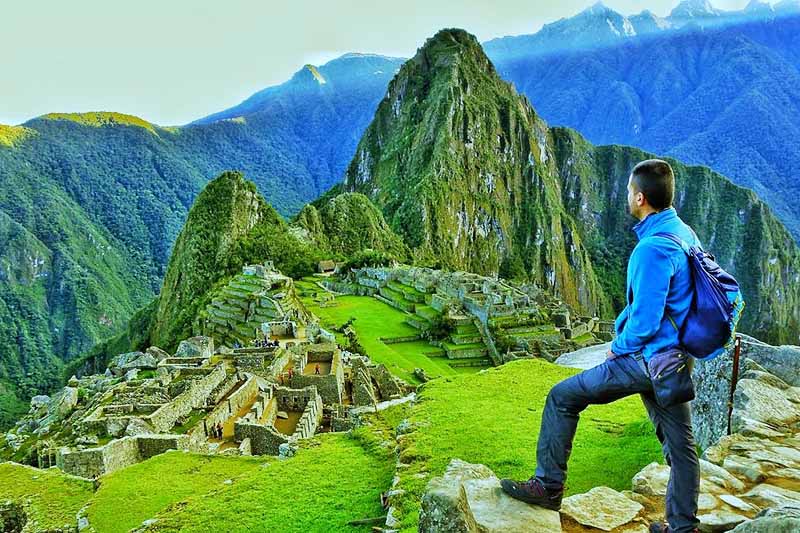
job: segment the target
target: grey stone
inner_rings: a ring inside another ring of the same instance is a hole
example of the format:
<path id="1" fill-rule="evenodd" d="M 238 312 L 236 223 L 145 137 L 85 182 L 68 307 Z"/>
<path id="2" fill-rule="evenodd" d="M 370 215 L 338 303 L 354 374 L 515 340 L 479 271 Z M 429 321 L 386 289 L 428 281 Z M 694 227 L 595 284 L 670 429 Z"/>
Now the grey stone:
<path id="1" fill-rule="evenodd" d="M 211 357 L 214 352 L 214 343 L 212 338 L 203 336 L 197 336 L 181 341 L 175 354 L 176 357 Z"/>
<path id="2" fill-rule="evenodd" d="M 156 346 L 151 346 L 146 349 L 145 353 L 153 357 L 158 361 L 162 360 L 169 357 L 169 355 L 167 352 Z"/>
<path id="3" fill-rule="evenodd" d="M 608 531 L 623 525 L 631 521 L 643 510 L 643 506 L 609 487 L 596 487 L 585 493 L 572 496 L 565 498 L 562 503 L 561 512 L 569 516 L 581 524 Z"/>
<path id="4" fill-rule="evenodd" d="M 633 487 L 633 491 L 646 496 L 665 496 L 670 473 L 670 467 L 653 462 L 648 465 L 635 475 L 632 482 Z"/>
<path id="5" fill-rule="evenodd" d="M 50 401 L 50 397 L 46 395 L 36 395 L 31 398 L 30 403 L 30 407 L 35 410 L 37 410 L 42 407 L 44 407 L 48 405 Z"/>
<path id="6" fill-rule="evenodd" d="M 795 507 L 800 506 L 800 493 L 770 484 L 764 483 L 754 487 L 744 495 L 744 497 L 755 501 L 763 507 L 769 507 L 790 506 Z"/>
<path id="7" fill-rule="evenodd" d="M 732 372 L 732 350 L 710 361 L 697 361 L 692 374 L 696 390 L 696 398 L 692 404 L 694 435 L 697 442 L 704 449 L 710 446 L 727 432 L 728 402 Z M 741 346 L 740 367 L 740 377 L 744 372 L 744 366 L 747 359 L 754 361 L 769 372 L 793 386 L 800 386 L 800 346 L 770 346 L 742 333 L 743 342 Z"/>
<path id="8" fill-rule="evenodd" d="M 732 530 L 735 533 L 795 533 L 800 531 L 800 507 L 789 505 L 785 505 L 763 511 L 752 520 L 743 523 Z"/>
<path id="9" fill-rule="evenodd" d="M 748 518 L 737 513 L 733 513 L 725 511 L 717 511 L 706 514 L 701 514 L 697 517 L 699 521 L 698 528 L 702 533 L 714 533 L 728 531 L 745 521 Z"/>
<path id="10" fill-rule="evenodd" d="M 699 459 L 701 476 L 707 480 L 723 488 L 733 491 L 742 491 L 745 487 L 744 483 L 734 476 L 727 470 L 704 459 Z"/>
<path id="11" fill-rule="evenodd" d="M 712 510 L 716 508 L 718 504 L 718 500 L 714 495 L 707 493 L 701 493 L 698 497 L 698 509 L 701 511 L 708 511 Z"/>
<path id="12" fill-rule="evenodd" d="M 503 492 L 496 477 L 484 479 L 470 479 L 462 483 L 462 489 L 466 497 L 467 505 L 477 527 L 474 531 L 482 533 L 505 533 L 509 532 L 530 533 L 549 532 L 556 533 L 561 531 L 560 516 L 558 512 L 530 505 L 510 497 Z"/>
<path id="13" fill-rule="evenodd" d="M 749 458 L 736 455 L 730 455 L 723 460 L 723 468 L 734 474 L 737 474 L 745 478 L 749 481 L 757 483 L 765 479 L 766 475 L 763 469 L 763 465 L 757 461 Z"/>
<path id="14" fill-rule="evenodd" d="M 718 496 L 723 502 L 732 507 L 741 511 L 748 512 L 754 512 L 758 510 L 756 507 L 746 502 L 740 498 L 736 496 L 728 494 L 723 494 Z"/>
<path id="15" fill-rule="evenodd" d="M 587 347 L 571 352 L 563 354 L 555 360 L 556 364 L 563 366 L 581 369 L 590 369 L 604 362 L 607 356 L 607 352 L 612 344 L 609 342 L 603 344 Z"/>
<path id="16" fill-rule="evenodd" d="M 132 436 L 148 434 L 155 433 L 151 425 L 145 421 L 139 418 L 132 418 L 128 423 L 125 429 L 125 435 Z"/>
<path id="17" fill-rule="evenodd" d="M 119 367 L 123 369 L 145 369 L 152 370 L 157 368 L 159 360 L 153 355 L 149 353 L 145 353 L 134 359 L 127 362 Z"/>
<path id="18" fill-rule="evenodd" d="M 126 382 L 132 381 L 137 379 L 139 373 L 139 369 L 137 368 L 133 368 L 126 371 L 124 378 Z"/>
<path id="19" fill-rule="evenodd" d="M 505 495 L 499 485 L 499 480 L 486 466 L 471 464 L 455 459 L 448 466 L 444 475 L 433 479 L 428 483 L 422 502 L 419 524 L 419 532 L 477 533 L 514 532 L 561 532 L 560 518 L 557 512 L 526 504 Z"/>
<path id="20" fill-rule="evenodd" d="M 70 414 L 77 404 L 78 400 L 78 392 L 76 387 L 64 387 L 60 392 L 53 396 L 48 405 L 48 417 L 54 420 L 61 419 Z"/>

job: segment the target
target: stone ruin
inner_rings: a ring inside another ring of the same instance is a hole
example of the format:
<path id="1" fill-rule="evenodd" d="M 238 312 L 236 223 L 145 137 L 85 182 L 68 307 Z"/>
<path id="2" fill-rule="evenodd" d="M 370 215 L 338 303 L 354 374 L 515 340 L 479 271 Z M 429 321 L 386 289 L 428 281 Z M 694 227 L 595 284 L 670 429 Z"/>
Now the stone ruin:
<path id="1" fill-rule="evenodd" d="M 237 345 L 246 346 L 255 338 L 273 335 L 293 336 L 298 323 L 309 322 L 310 316 L 295 293 L 293 280 L 287 276 L 275 271 L 270 261 L 262 265 L 248 265 L 243 267 L 242 273 L 234 277 L 229 283 L 214 294 L 200 321 L 203 334 L 216 339 L 218 344 L 232 348 Z"/>
<path id="2" fill-rule="evenodd" d="M 322 283 L 331 290 L 351 294 L 370 295 L 408 314 L 407 323 L 423 333 L 444 316 L 455 328 L 450 336 L 435 343 L 452 362 L 450 366 L 479 366 L 496 365 L 522 357 L 540 356 L 552 361 L 562 353 L 610 339 L 613 333 L 613 322 L 601 321 L 596 317 L 573 316 L 565 304 L 532 284 L 521 284 L 466 272 L 451 272 L 403 265 L 403 266 L 354 269 L 341 279 L 329 279 Z"/>
<path id="3" fill-rule="evenodd" d="M 340 351 L 334 335 L 313 322 L 303 322 L 305 314 L 298 312 L 263 323 L 267 341 L 234 348 L 216 344 L 212 337 L 198 336 L 182 341 L 173 355 L 155 347 L 114 357 L 104 374 L 74 378 L 61 392 L 52 398 L 40 396 L 32 400 L 31 412 L 5 438 L 14 451 L 38 441 L 38 464 L 56 465 L 68 473 L 92 479 L 172 449 L 225 454 L 290 454 L 297 442 L 321 431 L 346 431 L 360 422 L 349 410 L 387 399 L 397 399 L 411 388 L 390 375 L 383 365 L 376 365 L 365 356 Z M 266 268 L 244 269 L 245 274 L 279 280 Z M 79 390 L 87 393 L 81 401 Z"/>

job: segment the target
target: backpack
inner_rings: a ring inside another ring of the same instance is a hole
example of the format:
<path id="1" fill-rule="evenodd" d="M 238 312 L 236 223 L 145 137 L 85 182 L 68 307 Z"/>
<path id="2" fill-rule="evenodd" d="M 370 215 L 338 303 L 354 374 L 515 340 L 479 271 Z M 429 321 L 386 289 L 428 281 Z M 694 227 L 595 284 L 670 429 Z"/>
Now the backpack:
<path id="1" fill-rule="evenodd" d="M 714 255 L 697 246 L 690 246 L 677 235 L 670 233 L 659 233 L 655 235 L 667 238 L 678 244 L 688 256 L 689 266 L 694 288 L 688 313 L 684 322 L 679 329 L 671 317 L 667 316 L 679 335 L 679 341 L 689 354 L 698 359 L 705 360 L 713 359 L 733 346 L 735 338 L 735 330 L 745 304 L 738 283 L 735 278 L 721 268 L 715 261 Z"/>

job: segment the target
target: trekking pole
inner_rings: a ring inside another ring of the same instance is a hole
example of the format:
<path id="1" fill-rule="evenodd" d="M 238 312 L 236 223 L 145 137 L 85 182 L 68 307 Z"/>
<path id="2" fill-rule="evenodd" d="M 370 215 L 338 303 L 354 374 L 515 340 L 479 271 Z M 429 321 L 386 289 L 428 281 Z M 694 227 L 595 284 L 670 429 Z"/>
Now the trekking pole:
<path id="1" fill-rule="evenodd" d="M 741 337 L 737 335 L 735 339 L 733 361 L 732 376 L 728 406 L 727 429 L 727 435 L 731 435 L 731 422 L 734 398 L 734 395 L 738 380 L 739 363 L 740 357 Z"/>

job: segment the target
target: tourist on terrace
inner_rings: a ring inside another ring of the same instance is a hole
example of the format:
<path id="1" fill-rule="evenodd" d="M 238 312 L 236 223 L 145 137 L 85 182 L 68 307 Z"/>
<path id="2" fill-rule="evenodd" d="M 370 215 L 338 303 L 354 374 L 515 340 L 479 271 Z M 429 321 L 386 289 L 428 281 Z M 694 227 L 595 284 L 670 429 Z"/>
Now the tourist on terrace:
<path id="1" fill-rule="evenodd" d="M 680 347 L 678 332 L 688 313 L 693 291 L 690 266 L 683 248 L 670 239 L 656 236 L 660 232 L 676 234 L 691 246 L 701 246 L 693 230 L 681 220 L 672 204 L 674 196 L 674 175 L 669 163 L 656 158 L 638 163 L 629 175 L 627 200 L 629 212 L 640 221 L 632 227 L 639 241 L 630 256 L 627 271 L 627 305 L 615 320 L 616 336 L 604 362 L 556 384 L 549 392 L 542 417 L 537 449 L 535 475 L 526 481 L 501 480 L 502 489 L 514 498 L 554 510 L 560 509 L 569 458 L 580 414 L 589 404 L 606 404 L 633 394 L 640 394 L 662 446 L 666 461 L 671 467 L 666 497 L 666 524 L 656 522 L 650 526 L 650 533 L 686 533 L 698 531 L 699 464 L 693 436 L 689 401 L 664 408 L 656 402 L 647 366 L 654 354 Z"/>

